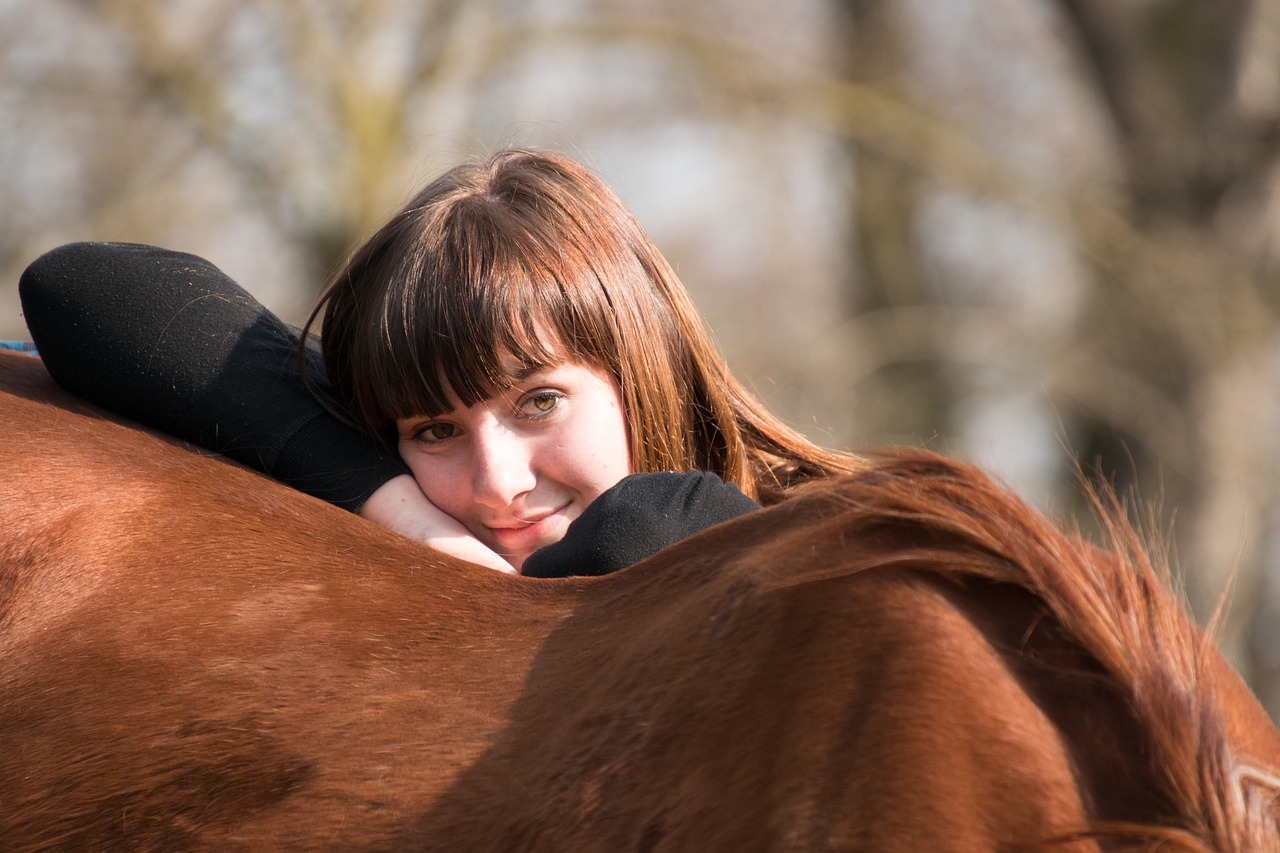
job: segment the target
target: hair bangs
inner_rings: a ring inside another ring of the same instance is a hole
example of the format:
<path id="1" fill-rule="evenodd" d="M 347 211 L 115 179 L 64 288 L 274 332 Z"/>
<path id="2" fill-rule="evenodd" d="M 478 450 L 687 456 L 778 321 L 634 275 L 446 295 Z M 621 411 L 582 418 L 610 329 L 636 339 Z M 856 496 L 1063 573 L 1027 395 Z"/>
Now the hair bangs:
<path id="1" fill-rule="evenodd" d="M 383 293 L 380 322 L 367 330 L 378 338 L 367 343 L 366 364 L 379 376 L 372 407 L 384 422 L 410 417 L 442 415 L 458 404 L 471 407 L 518 383 L 529 373 L 571 360 L 613 368 L 605 306 L 583 299 L 583 292 L 600 291 L 565 282 L 566 276 L 581 276 L 526 233 L 521 240 L 493 239 L 491 230 L 473 228 L 468 239 L 457 239 L 442 252 L 438 246 L 406 261 Z M 474 245 L 479 234 L 484 245 Z"/>

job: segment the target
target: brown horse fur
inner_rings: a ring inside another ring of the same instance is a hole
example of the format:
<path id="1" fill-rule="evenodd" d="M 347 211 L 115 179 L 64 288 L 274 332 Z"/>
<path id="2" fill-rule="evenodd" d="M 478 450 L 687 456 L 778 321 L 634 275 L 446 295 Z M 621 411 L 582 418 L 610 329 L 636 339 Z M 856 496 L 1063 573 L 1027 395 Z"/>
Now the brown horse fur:
<path id="1" fill-rule="evenodd" d="M 810 488 L 778 506 L 711 529 L 619 574 L 597 579 L 542 581 L 507 576 L 452 560 L 251 473 L 118 422 L 57 392 L 35 357 L 0 355 L 0 845 L 9 850 L 855 850 L 880 851 L 1042 849 L 1280 850 L 1275 804 L 1280 738 L 1256 701 L 1176 603 L 1123 520 L 1112 512 L 1113 548 L 1102 551 L 1064 533 L 972 469 L 918 450 L 883 454 L 864 474 Z"/>

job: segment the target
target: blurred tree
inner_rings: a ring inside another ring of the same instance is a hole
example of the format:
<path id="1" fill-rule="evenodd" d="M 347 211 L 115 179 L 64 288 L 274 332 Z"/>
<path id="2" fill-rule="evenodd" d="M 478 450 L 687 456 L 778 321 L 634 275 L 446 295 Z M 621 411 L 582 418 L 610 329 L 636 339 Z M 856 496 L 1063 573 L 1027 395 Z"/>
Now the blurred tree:
<path id="1" fill-rule="evenodd" d="M 780 411 L 841 445 L 919 442 L 982 459 L 1047 509 L 1066 507 L 1075 491 L 1068 456 L 1164 506 L 1161 525 L 1177 513 L 1177 545 L 1194 608 L 1206 619 L 1231 568 L 1240 570 L 1224 647 L 1280 715 L 1280 621 L 1280 460 L 1271 437 L 1280 426 L 1276 302 L 1280 92 L 1280 1 L 952 0 L 711 0 L 693 5 L 679 0 L 173 0 L 0 0 L 0 192 L 0 264 L 10 291 L 24 262 L 64 239 L 137 239 L 210 255 L 273 307 L 296 320 L 338 258 L 434 168 L 509 141 L 565 146 L 607 174 L 682 272 L 734 364 Z"/>
<path id="2" fill-rule="evenodd" d="M 225 158 L 245 190 L 257 196 L 258 206 L 278 217 L 281 230 L 301 242 L 310 258 L 325 270 L 336 265 L 360 236 L 373 228 L 404 195 L 421 139 L 441 131 L 441 125 L 424 122 L 424 100 L 447 89 L 458 69 L 457 44 L 463 41 L 461 0 L 411 3 L 375 0 L 347 4 L 309 0 L 232 4 L 202 3 L 199 15 L 179 15 L 166 5 L 137 0 L 104 0 L 92 6 L 125 42 L 144 100 L 168 104 L 210 150 Z"/>
<path id="3" fill-rule="evenodd" d="M 865 429 L 891 443 L 915 444 L 937 440 L 956 401 L 946 369 L 945 348 L 946 326 L 930 308 L 938 303 L 936 290 L 931 288 L 916 236 L 927 182 L 936 179 L 910 148 L 868 144 L 869 128 L 858 128 L 848 140 L 849 153 L 856 166 L 857 185 L 850 194 L 853 232 L 849 242 L 857 247 L 856 268 L 850 285 L 850 314 L 860 319 L 855 328 L 859 338 L 873 340 L 875 368 L 859 375 L 860 382 L 849 389 L 865 413 Z M 894 99 L 910 100 L 905 72 L 911 62 L 904 25 L 889 0 L 864 0 L 839 4 L 848 47 L 841 72 L 851 80 Z M 907 129 L 899 124 L 895 137 Z"/>
<path id="4" fill-rule="evenodd" d="M 1178 546 L 1193 607 L 1206 619 L 1234 572 L 1233 615 L 1224 638 L 1227 649 L 1249 672 L 1274 711 L 1277 707 L 1274 660 L 1278 650 L 1246 647 L 1247 625 L 1259 613 L 1275 619 L 1276 603 L 1262 601 L 1264 571 L 1276 571 L 1268 540 L 1278 518 L 1280 471 L 1277 444 L 1278 267 L 1274 234 L 1280 159 L 1280 100 L 1276 100 L 1275 3 L 1230 0 L 1209 4 L 1183 0 L 1119 4 L 1102 0 L 1062 0 L 1057 4 L 1115 130 L 1114 143 L 1124 170 L 1114 189 L 1122 217 L 1097 218 L 1082 207 L 1079 228 L 1096 263 L 1085 320 L 1087 348 L 1099 369 L 1087 394 L 1100 400 L 1111 373 L 1140 377 L 1149 390 L 1127 402 L 1139 408 L 1149 396 L 1175 417 L 1155 419 L 1133 410 L 1111 419 L 1097 406 L 1081 426 L 1108 471 L 1138 473 L 1144 495 L 1163 491 L 1165 504 L 1179 512 Z M 1247 76 L 1267 67 L 1271 94 L 1264 98 Z M 1251 32 L 1270 28 L 1272 44 L 1251 43 Z M 1123 436 L 1125 458 L 1116 458 L 1116 436 Z"/>

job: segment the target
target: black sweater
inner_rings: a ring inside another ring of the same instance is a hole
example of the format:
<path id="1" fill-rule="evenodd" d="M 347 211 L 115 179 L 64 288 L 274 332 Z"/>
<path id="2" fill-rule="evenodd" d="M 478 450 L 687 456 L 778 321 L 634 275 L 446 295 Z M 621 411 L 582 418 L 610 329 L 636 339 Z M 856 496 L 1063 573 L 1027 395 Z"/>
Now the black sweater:
<path id="1" fill-rule="evenodd" d="M 20 295 L 29 331 L 50 374 L 67 390 L 119 414 L 232 458 L 300 490 L 354 512 L 387 480 L 410 471 L 385 445 L 333 417 L 302 383 L 296 362 L 297 331 L 274 316 L 229 277 L 203 258 L 155 247 L 130 244 L 78 243 L 57 248 L 33 262 L 21 276 Z M 600 574 L 622 568 L 681 538 L 755 508 L 755 503 L 711 473 L 631 475 L 591 504 L 562 541 L 528 558 L 524 571 L 532 575 Z M 317 387 L 334 403 L 318 350 L 309 349 L 309 367 Z"/>

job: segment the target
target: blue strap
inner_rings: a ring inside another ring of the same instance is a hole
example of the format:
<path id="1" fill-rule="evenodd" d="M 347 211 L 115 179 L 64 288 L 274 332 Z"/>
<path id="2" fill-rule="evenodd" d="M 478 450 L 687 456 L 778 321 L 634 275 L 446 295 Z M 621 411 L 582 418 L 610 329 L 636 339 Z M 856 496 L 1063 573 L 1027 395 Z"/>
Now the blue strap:
<path id="1" fill-rule="evenodd" d="M 6 341 L 0 340 L 0 349 L 11 350 L 29 353 L 37 353 L 34 343 L 19 341 Z"/>

